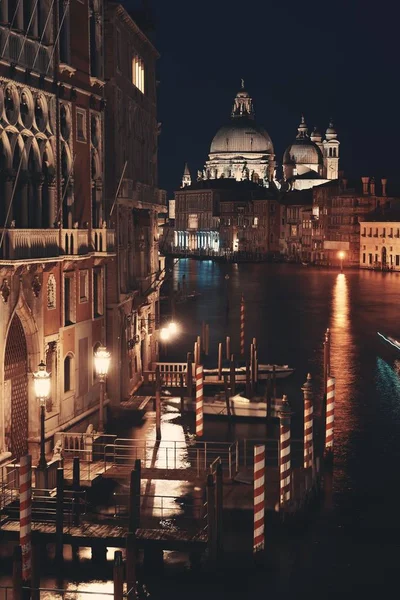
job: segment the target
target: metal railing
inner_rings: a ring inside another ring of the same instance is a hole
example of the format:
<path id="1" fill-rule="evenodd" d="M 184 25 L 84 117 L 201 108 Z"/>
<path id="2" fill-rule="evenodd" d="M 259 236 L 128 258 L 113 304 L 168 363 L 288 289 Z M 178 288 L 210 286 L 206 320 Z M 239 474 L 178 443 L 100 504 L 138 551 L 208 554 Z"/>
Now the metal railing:
<path id="1" fill-rule="evenodd" d="M 39 592 L 39 600 L 106 600 L 114 599 L 114 592 L 82 590 L 74 589 L 44 588 L 46 587 L 36 588 L 24 587 L 21 589 L 32 591 L 34 590 Z M 10 586 L 0 586 L 0 600 L 14 600 L 13 588 Z M 148 594 L 144 586 L 140 586 L 139 594 L 132 596 L 136 598 L 147 598 Z M 122 598 L 128 598 L 133 593 L 133 588 L 124 592 Z"/>
<path id="2" fill-rule="evenodd" d="M 227 442 L 180 441 L 154 440 L 134 440 L 117 438 L 114 444 L 109 444 L 105 447 L 104 456 L 104 470 L 112 466 L 133 468 L 136 459 L 140 459 L 143 468 L 162 469 L 166 470 L 171 469 L 181 470 L 188 469 L 196 472 L 198 476 L 208 471 L 211 464 L 218 458 L 221 463 L 224 473 L 233 478 L 237 471 L 239 466 L 238 444 Z"/>
<path id="3" fill-rule="evenodd" d="M 207 516 L 206 506 L 202 496 L 202 491 L 199 487 L 200 493 L 199 497 L 195 495 L 181 499 L 176 496 L 172 496 L 143 494 L 140 495 L 140 515 L 141 527 L 145 526 L 149 527 L 170 521 L 174 521 L 177 527 L 181 529 L 198 528 L 202 526 L 202 522 Z M 114 504 L 114 517 L 128 518 L 130 497 L 128 493 L 115 492 L 113 496 Z"/>

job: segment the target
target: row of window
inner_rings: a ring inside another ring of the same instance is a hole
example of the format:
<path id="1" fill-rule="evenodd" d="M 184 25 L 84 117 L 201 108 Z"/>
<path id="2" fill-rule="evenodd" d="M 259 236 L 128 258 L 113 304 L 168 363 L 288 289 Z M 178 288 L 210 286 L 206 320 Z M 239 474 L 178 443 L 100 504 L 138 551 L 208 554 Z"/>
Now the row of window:
<path id="1" fill-rule="evenodd" d="M 371 265 L 378 264 L 379 262 L 379 256 L 376 252 L 376 254 L 369 253 L 368 256 L 368 263 L 367 261 L 367 257 L 366 253 L 363 253 L 362 258 L 362 263 Z M 400 255 L 394 255 L 390 254 L 388 258 L 390 267 L 391 266 L 400 266 Z"/>
<path id="2" fill-rule="evenodd" d="M 64 274 L 64 327 L 76 323 L 76 276 L 75 272 L 69 272 Z M 98 317 L 104 314 L 104 296 L 103 269 L 93 269 L 93 314 L 94 318 Z M 79 271 L 78 279 L 79 283 L 79 303 L 87 303 L 89 300 L 89 271 L 85 269 Z M 49 277 L 50 293 L 48 287 L 48 309 L 56 308 L 55 279 Z"/>
<path id="3" fill-rule="evenodd" d="M 367 228 L 363 227 L 361 236 L 366 237 L 366 236 L 371 237 L 379 237 L 379 235 L 384 238 L 387 237 L 395 237 L 400 238 L 400 228 L 392 228 L 394 227 L 388 228 L 384 227 L 384 228 L 371 228 L 373 227 L 368 228 L 368 235 L 367 232 Z M 375 230 L 373 234 L 373 229 Z"/>

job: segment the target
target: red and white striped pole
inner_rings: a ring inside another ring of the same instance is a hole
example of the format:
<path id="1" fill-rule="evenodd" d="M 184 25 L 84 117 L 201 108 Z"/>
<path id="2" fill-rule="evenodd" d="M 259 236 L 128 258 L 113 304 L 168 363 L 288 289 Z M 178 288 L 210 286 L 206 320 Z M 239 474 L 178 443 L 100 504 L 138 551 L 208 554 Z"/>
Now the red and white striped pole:
<path id="1" fill-rule="evenodd" d="M 199 365 L 196 365 L 196 436 L 201 437 L 203 434 L 203 366 Z"/>
<path id="2" fill-rule="evenodd" d="M 291 498 L 291 491 L 290 487 L 291 479 L 291 411 L 290 406 L 287 400 L 287 396 L 283 394 L 282 404 L 279 416 L 280 420 L 280 433 L 279 456 L 280 478 L 280 505 L 282 509 Z"/>
<path id="3" fill-rule="evenodd" d="M 325 447 L 325 457 L 328 461 L 333 459 L 334 431 L 334 420 L 335 398 L 335 389 L 336 381 L 335 377 L 329 376 L 327 382 L 327 394 L 326 417 Z"/>
<path id="4" fill-rule="evenodd" d="M 303 384 L 302 388 L 304 399 L 304 439 L 303 441 L 304 469 L 313 468 L 313 462 L 314 449 L 313 438 L 313 399 L 311 379 L 311 375 L 309 372 L 307 376 L 307 381 Z"/>
<path id="5" fill-rule="evenodd" d="M 31 519 L 32 497 L 32 459 L 30 455 L 21 456 L 20 463 L 20 543 L 22 550 L 22 578 L 25 583 L 31 581 L 31 561 L 32 555 L 31 532 Z"/>
<path id="6" fill-rule="evenodd" d="M 245 304 L 244 297 L 243 293 L 241 297 L 240 316 L 240 353 L 243 357 L 245 353 Z"/>
<path id="7" fill-rule="evenodd" d="M 254 529 L 253 552 L 255 553 L 265 548 L 265 445 L 256 445 L 254 448 Z"/>

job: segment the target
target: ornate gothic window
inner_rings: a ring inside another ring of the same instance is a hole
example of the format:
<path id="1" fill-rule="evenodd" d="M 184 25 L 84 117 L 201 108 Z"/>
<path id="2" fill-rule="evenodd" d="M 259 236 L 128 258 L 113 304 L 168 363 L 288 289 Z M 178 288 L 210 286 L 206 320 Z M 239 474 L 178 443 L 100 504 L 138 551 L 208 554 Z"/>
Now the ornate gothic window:
<path id="1" fill-rule="evenodd" d="M 47 288 L 47 310 L 51 310 L 56 308 L 56 282 L 54 274 L 50 274 L 48 279 Z"/>

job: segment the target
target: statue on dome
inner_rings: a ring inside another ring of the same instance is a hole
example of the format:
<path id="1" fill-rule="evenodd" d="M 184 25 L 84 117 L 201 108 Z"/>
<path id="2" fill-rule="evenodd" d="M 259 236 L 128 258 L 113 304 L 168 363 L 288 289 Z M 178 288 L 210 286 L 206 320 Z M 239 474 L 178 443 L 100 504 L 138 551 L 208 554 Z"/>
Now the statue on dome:
<path id="1" fill-rule="evenodd" d="M 203 172 L 200 170 L 198 170 L 197 173 L 197 181 L 200 181 L 204 179 L 204 172 Z"/>

